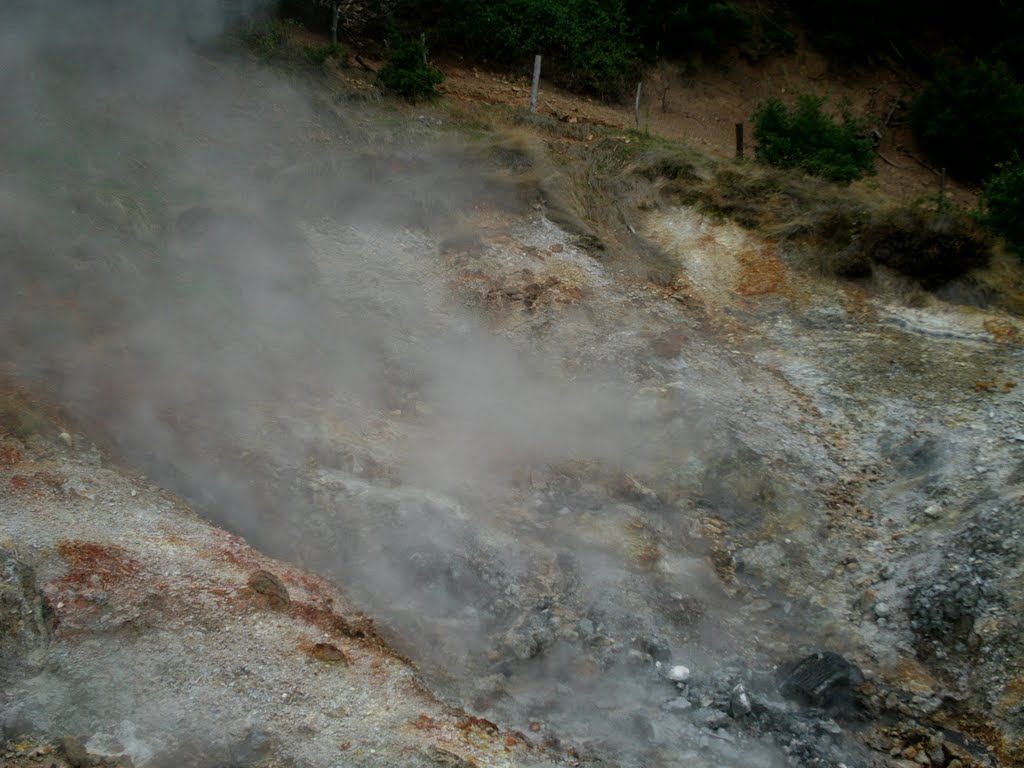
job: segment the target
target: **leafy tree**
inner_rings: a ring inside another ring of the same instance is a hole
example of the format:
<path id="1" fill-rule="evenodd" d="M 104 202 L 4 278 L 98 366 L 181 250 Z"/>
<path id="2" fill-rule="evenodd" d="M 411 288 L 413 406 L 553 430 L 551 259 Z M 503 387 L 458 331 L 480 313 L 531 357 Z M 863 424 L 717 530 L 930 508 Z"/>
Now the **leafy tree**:
<path id="1" fill-rule="evenodd" d="M 444 80 L 444 74 L 428 64 L 426 47 L 421 40 L 413 38 L 396 38 L 389 47 L 387 61 L 378 73 L 378 80 L 385 87 L 411 102 L 436 96 L 436 86 Z"/>
<path id="2" fill-rule="evenodd" d="M 732 4 L 713 0 L 698 0 L 694 2 L 680 3 L 673 0 L 627 0 L 626 8 L 646 56 L 685 57 L 694 53 L 713 53 L 723 45 L 746 39 L 750 35 L 751 24 L 749 19 Z"/>
<path id="3" fill-rule="evenodd" d="M 783 168 L 797 168 L 809 174 L 819 176 L 835 182 L 847 183 L 866 174 L 874 172 L 874 157 L 872 141 L 867 137 L 866 126 L 844 106 L 838 122 L 824 112 L 825 98 L 807 94 L 799 97 L 794 105 L 788 106 L 779 99 L 771 98 L 760 103 L 753 116 L 756 158 L 760 161 Z"/>
<path id="4" fill-rule="evenodd" d="M 940 70 L 933 81 L 920 95 L 914 104 L 912 117 L 915 131 L 924 149 L 952 173 L 968 179 L 981 179 L 988 175 L 997 164 L 1012 159 L 1017 151 L 1024 149 L 1024 88 L 1002 63 L 991 64 L 978 60 L 971 66 L 948 66 Z"/>
<path id="5" fill-rule="evenodd" d="M 638 70 L 640 51 L 622 0 L 448 0 L 443 5 L 436 33 L 445 43 L 478 59 L 501 65 L 525 66 L 536 52 L 544 55 L 544 68 L 547 76 L 567 87 L 609 96 L 621 95 Z"/>
<path id="6" fill-rule="evenodd" d="M 1001 167 L 1000 171 L 987 182 L 982 193 L 983 208 L 980 217 L 981 221 L 995 233 L 1004 237 L 1008 245 L 1024 259 L 1024 164 L 1019 162 Z"/>

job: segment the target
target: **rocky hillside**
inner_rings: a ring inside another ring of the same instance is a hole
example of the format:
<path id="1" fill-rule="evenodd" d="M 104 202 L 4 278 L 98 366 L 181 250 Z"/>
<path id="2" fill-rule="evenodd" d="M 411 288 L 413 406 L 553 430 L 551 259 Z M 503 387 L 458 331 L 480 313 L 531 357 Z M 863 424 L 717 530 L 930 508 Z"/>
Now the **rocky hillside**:
<path id="1" fill-rule="evenodd" d="M 878 266 L 869 279 L 843 281 L 822 272 L 812 238 L 736 224 L 709 203 L 759 219 L 728 195 L 765 183 L 756 170 L 635 132 L 452 99 L 412 108 L 379 98 L 370 72 L 289 61 L 272 66 L 200 29 L 116 28 L 84 9 L 74 31 L 35 38 L 32 13 L 5 46 L 4 82 L 18 118 L 5 125 L 0 200 L 0 350 L 6 384 L 0 404 L 0 722 L 9 764 L 270 765 L 992 766 L 1017 764 L 1022 755 L 1021 533 L 1024 427 L 1020 378 L 1024 325 L 1000 307 L 952 305 Z M 774 175 L 767 210 L 833 200 L 834 188 Z M 86 36 L 106 52 L 69 71 L 64 64 Z"/>

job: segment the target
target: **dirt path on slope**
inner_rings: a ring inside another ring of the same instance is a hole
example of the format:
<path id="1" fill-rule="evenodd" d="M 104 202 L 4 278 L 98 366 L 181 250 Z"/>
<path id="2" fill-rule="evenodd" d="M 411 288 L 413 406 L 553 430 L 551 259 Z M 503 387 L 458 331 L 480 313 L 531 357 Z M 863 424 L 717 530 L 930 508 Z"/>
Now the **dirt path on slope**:
<path id="1" fill-rule="evenodd" d="M 864 115 L 881 136 L 876 175 L 856 183 L 902 204 L 938 193 L 939 172 L 918 148 L 909 125 L 908 107 L 921 83 L 894 67 L 881 67 L 841 77 L 830 71 L 825 59 L 812 51 L 802 50 L 793 56 L 772 58 L 752 65 L 735 54 L 725 63 L 697 67 L 663 63 L 645 72 L 640 109 L 640 128 L 668 139 L 687 142 L 721 158 L 735 155 L 735 123 L 746 122 L 747 156 L 753 153 L 750 118 L 758 102 L 772 95 L 786 100 L 803 93 L 827 95 L 833 108 L 848 100 L 856 114 Z M 447 77 L 439 90 L 455 102 L 529 107 L 530 76 L 497 74 L 442 58 L 438 64 Z M 590 124 L 623 129 L 636 128 L 633 103 L 611 104 L 556 88 L 542 79 L 538 111 L 568 123 Z M 948 180 L 946 190 L 958 206 L 974 206 L 977 191 Z"/>

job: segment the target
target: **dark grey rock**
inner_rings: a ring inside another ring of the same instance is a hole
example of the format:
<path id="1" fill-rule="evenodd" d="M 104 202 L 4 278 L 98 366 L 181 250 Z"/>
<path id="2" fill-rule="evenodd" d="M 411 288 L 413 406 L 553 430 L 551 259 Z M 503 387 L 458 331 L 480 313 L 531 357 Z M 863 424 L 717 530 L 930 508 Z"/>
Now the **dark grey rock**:
<path id="1" fill-rule="evenodd" d="M 808 656 L 796 665 L 783 681 L 782 692 L 784 696 L 832 712 L 845 711 L 853 708 L 858 697 L 855 690 L 865 680 L 858 666 L 850 662 L 837 653 L 826 651 Z"/>
<path id="2" fill-rule="evenodd" d="M 730 714 L 735 718 L 741 718 L 751 713 L 752 709 L 752 705 L 750 697 L 742 683 L 738 683 L 733 687 L 730 697 Z"/>

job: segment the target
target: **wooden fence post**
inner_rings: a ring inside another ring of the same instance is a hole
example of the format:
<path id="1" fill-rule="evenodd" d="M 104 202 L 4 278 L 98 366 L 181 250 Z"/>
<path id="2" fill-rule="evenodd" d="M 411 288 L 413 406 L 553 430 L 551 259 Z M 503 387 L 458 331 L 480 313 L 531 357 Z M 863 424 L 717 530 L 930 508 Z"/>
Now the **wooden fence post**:
<path id="1" fill-rule="evenodd" d="M 736 157 L 737 160 L 742 160 L 744 156 L 744 123 L 740 122 L 735 124 Z"/>
<path id="2" fill-rule="evenodd" d="M 539 87 L 539 81 L 541 69 L 541 64 L 542 58 L 540 54 L 535 55 L 533 77 L 530 104 L 530 111 L 536 114 L 538 101 Z"/>
<path id="3" fill-rule="evenodd" d="M 636 92 L 634 110 L 635 123 L 638 131 L 640 127 L 640 103 L 643 81 L 641 80 L 638 84 Z"/>

